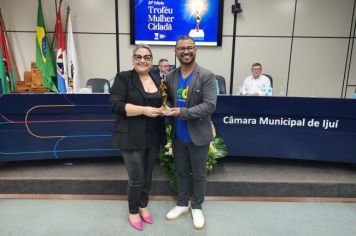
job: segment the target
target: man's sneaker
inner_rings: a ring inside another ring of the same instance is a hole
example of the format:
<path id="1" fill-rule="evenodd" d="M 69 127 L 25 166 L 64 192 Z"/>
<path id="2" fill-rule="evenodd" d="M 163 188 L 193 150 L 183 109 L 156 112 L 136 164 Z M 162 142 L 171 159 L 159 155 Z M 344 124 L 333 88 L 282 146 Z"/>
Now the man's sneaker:
<path id="1" fill-rule="evenodd" d="M 170 220 L 174 220 L 178 218 L 179 216 L 189 213 L 189 207 L 190 209 L 189 205 L 187 206 L 176 206 L 167 213 L 166 218 L 166 219 Z"/>
<path id="2" fill-rule="evenodd" d="M 204 219 L 203 214 L 201 209 L 192 209 L 193 225 L 195 229 L 202 229 L 204 226 Z"/>

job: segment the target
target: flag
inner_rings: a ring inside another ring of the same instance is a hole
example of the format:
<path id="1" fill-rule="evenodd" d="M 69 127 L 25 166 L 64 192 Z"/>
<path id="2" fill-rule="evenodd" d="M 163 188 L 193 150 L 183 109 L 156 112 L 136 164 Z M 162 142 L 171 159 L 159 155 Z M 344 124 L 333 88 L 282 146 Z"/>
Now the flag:
<path id="1" fill-rule="evenodd" d="M 70 16 L 68 16 L 67 29 L 67 40 L 66 38 L 67 45 L 66 50 L 67 48 L 67 67 L 68 73 L 67 71 L 68 77 L 69 82 L 70 80 L 70 84 L 73 88 L 73 93 L 77 93 L 79 89 L 79 81 L 78 66 L 77 57 L 73 34 L 71 21 Z"/>
<path id="2" fill-rule="evenodd" d="M 67 92 L 68 82 L 66 72 L 66 65 L 65 61 L 66 61 L 65 40 L 62 24 L 61 15 L 61 5 L 62 1 L 60 1 L 59 7 L 57 12 L 56 23 L 55 31 L 56 51 L 56 62 L 57 82 L 57 86 L 60 93 L 65 93 Z"/>
<path id="3" fill-rule="evenodd" d="M 0 87 L 1 85 L 0 90 L 0 94 L 4 94 L 9 93 L 9 88 L 8 83 L 6 79 L 5 67 L 4 65 L 2 53 L 1 51 L 3 50 L 0 50 L 0 60 L 1 58 L 0 65 L 0 81 L 1 79 Z"/>
<path id="4" fill-rule="evenodd" d="M 12 72 L 8 53 L 5 34 L 4 31 L 3 23 L 1 20 L 0 25 L 0 42 L 1 46 L 0 51 L 0 61 L 1 59 L 0 65 L 0 72 L 1 84 L 2 88 L 1 93 L 10 93 L 10 92 L 15 90 L 15 85 Z"/>
<path id="5" fill-rule="evenodd" d="M 36 31 L 37 31 L 36 38 L 36 64 L 40 71 L 42 75 L 42 82 L 45 87 L 54 92 L 58 92 L 56 87 L 51 78 L 56 76 L 55 69 L 47 37 L 46 36 L 46 32 L 43 15 L 42 11 L 42 7 L 41 0 L 38 0 L 37 26 Z"/>

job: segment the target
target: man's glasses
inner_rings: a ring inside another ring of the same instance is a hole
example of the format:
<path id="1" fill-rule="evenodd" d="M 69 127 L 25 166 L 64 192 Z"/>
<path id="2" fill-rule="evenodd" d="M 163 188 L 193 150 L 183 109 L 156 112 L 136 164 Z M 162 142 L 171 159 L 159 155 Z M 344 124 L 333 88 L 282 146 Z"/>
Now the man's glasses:
<path id="1" fill-rule="evenodd" d="M 134 59 L 137 61 L 141 61 L 143 57 L 144 61 L 150 61 L 152 59 L 152 55 L 143 55 L 143 56 L 138 54 L 134 54 Z"/>
<path id="2" fill-rule="evenodd" d="M 192 52 L 195 48 L 195 46 L 190 46 L 186 47 L 177 47 L 176 49 L 180 52 L 185 52 L 187 49 L 188 52 Z"/>

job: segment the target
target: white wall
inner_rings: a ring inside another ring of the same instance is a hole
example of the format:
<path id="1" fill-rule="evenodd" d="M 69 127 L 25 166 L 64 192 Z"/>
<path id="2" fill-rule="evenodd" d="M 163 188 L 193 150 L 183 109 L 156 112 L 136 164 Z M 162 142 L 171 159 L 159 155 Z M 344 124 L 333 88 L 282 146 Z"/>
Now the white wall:
<path id="1" fill-rule="evenodd" d="M 237 31 L 235 55 L 233 94 L 237 92 L 244 78 L 250 74 L 250 67 L 253 62 L 260 62 L 263 66 L 263 72 L 272 75 L 274 82 L 274 96 L 296 96 L 341 97 L 343 88 L 349 98 L 356 88 L 356 46 L 354 45 L 352 56 L 349 47 L 351 24 L 355 21 L 352 17 L 355 0 L 240 0 L 243 11 L 237 15 Z M 115 0 L 63 0 L 63 19 L 65 19 L 65 8 L 70 4 L 73 27 L 78 54 L 78 58 L 80 69 L 81 85 L 85 86 L 86 80 L 94 77 L 113 78 L 116 72 Z M 35 61 L 35 34 L 37 11 L 37 0 L 1 0 L 0 6 L 14 51 L 21 78 L 24 70 L 29 70 L 31 61 Z M 228 91 L 229 91 L 233 32 L 233 15 L 230 9 L 235 0 L 225 0 L 222 47 L 199 47 L 197 58 L 199 64 L 225 77 Z M 119 0 L 119 46 L 120 70 L 127 70 L 132 68 L 131 56 L 133 47 L 130 43 L 129 6 L 129 0 Z M 55 11 L 54 0 L 42 0 L 43 10 L 47 31 L 53 31 L 55 22 Z M 173 46 L 152 46 L 155 64 L 161 58 L 166 58 L 174 65 L 175 59 Z"/>

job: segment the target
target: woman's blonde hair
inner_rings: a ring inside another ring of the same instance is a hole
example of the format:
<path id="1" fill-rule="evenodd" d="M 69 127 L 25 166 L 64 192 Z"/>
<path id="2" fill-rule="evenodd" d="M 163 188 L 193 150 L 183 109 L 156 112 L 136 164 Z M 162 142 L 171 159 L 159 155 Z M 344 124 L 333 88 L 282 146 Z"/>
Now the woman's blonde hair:
<path id="1" fill-rule="evenodd" d="M 144 43 L 136 45 L 134 49 L 133 48 L 133 53 L 132 57 L 133 56 L 136 54 L 137 50 L 141 49 L 139 48 L 144 48 L 148 50 L 150 52 L 151 56 L 151 61 L 153 61 L 153 57 L 151 49 L 147 44 L 142 44 Z"/>

